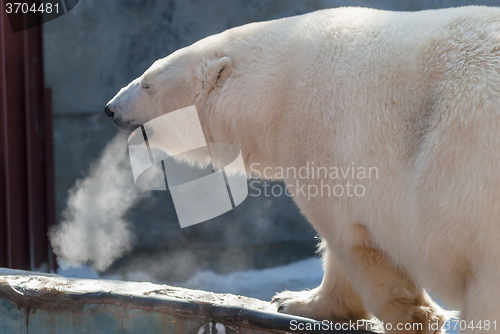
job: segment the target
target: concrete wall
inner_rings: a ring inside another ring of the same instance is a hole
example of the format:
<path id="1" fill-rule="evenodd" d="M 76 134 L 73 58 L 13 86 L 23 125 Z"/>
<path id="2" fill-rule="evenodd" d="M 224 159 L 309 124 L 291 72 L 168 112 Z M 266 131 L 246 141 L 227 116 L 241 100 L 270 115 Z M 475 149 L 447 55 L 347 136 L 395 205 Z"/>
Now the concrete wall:
<path id="1" fill-rule="evenodd" d="M 77 179 L 83 176 L 91 161 L 117 131 L 103 113 L 104 104 L 123 86 L 142 73 L 153 61 L 209 35 L 250 22 L 268 20 L 338 6 L 364 6 L 393 10 L 417 10 L 474 4 L 499 5 L 498 0 L 467 1 L 461 0 L 244 0 L 82 0 L 70 13 L 44 25 L 45 84 L 53 89 L 57 211 L 64 209 L 68 190 Z M 181 230 L 177 224 L 168 193 L 158 194 L 157 206 L 138 207 L 129 215 L 136 228 L 136 254 L 142 253 L 149 257 L 160 249 L 169 249 L 189 245 L 206 249 L 215 245 L 250 245 L 259 255 L 258 246 L 267 249 L 270 256 L 261 256 L 248 260 L 247 266 L 265 266 L 275 264 L 269 257 L 284 262 L 312 254 L 314 233 L 288 198 L 256 198 L 248 200 L 239 208 L 211 222 Z M 272 247 L 275 242 L 283 242 L 282 247 Z M 242 263 L 236 258 L 233 262 L 235 266 Z M 196 253 L 200 263 L 206 260 Z M 135 260 L 123 259 L 123 265 Z M 295 255 L 290 249 L 297 249 Z M 221 233 L 228 230 L 232 233 Z"/>

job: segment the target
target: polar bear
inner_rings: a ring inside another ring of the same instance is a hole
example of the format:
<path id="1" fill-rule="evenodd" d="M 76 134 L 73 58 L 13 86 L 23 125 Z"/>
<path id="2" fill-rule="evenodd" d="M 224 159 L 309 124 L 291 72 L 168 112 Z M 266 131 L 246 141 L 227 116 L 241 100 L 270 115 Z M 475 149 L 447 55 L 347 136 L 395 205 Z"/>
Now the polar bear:
<path id="1" fill-rule="evenodd" d="M 416 333 L 441 332 L 435 324 L 443 324 L 446 314 L 426 293 L 431 292 L 452 308 L 461 310 L 461 318 L 467 322 L 466 332 L 490 332 L 496 330 L 500 307 L 500 9 L 488 7 L 464 7 L 416 12 L 394 12 L 360 8 L 337 8 L 272 21 L 248 24 L 208 37 L 155 62 L 146 72 L 120 91 L 107 105 L 105 111 L 119 128 L 129 131 L 160 115 L 191 105 L 196 105 L 207 142 L 234 143 L 241 148 L 247 170 L 272 178 L 282 178 L 296 203 L 323 240 L 324 279 L 319 287 L 309 291 L 279 293 L 273 300 L 279 311 L 322 320 L 357 320 L 374 315 L 384 322 L 386 331 Z M 378 178 L 358 178 L 350 173 L 343 179 L 323 176 L 304 178 L 270 172 L 309 165 L 325 167 L 377 167 Z M 309 188 L 341 185 L 347 181 L 355 181 L 365 189 L 362 196 L 324 194 L 309 199 L 299 187 Z M 164 147 L 168 151 L 182 150 L 174 139 Z"/>

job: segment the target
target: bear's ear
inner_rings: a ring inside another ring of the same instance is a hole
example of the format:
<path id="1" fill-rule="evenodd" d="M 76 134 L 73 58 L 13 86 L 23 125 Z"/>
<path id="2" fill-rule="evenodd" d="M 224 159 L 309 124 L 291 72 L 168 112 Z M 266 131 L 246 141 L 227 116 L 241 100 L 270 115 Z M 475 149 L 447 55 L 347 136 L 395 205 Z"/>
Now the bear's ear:
<path id="1" fill-rule="evenodd" d="M 204 88 L 211 89 L 217 86 L 221 86 L 224 82 L 231 74 L 234 63 L 230 57 L 225 56 L 221 58 L 211 60 L 206 63 L 206 69 L 204 74 L 203 83 Z"/>

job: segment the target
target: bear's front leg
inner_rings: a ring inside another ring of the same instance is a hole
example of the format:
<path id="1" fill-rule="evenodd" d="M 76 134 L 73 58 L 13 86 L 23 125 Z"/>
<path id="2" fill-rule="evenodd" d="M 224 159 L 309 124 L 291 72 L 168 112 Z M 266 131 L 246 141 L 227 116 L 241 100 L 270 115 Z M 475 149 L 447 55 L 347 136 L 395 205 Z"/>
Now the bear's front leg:
<path id="1" fill-rule="evenodd" d="M 272 303 L 276 305 L 279 312 L 282 312 L 315 319 L 320 320 L 340 321 L 351 320 L 355 321 L 370 318 L 359 296 L 353 288 L 346 275 L 335 256 L 328 248 L 325 241 L 323 241 L 324 252 L 323 257 L 324 276 L 321 285 L 314 289 L 302 291 L 286 291 L 279 293 L 273 298 Z"/>
<path id="2" fill-rule="evenodd" d="M 358 293 L 367 309 L 383 322 L 385 333 L 440 333 L 444 332 L 441 328 L 447 319 L 447 315 L 428 295 L 424 289 L 416 285 L 413 279 L 402 269 L 394 265 L 390 258 L 373 244 L 368 230 L 363 225 L 354 225 L 352 238 L 339 239 L 335 244 L 335 251 L 351 282 Z"/>

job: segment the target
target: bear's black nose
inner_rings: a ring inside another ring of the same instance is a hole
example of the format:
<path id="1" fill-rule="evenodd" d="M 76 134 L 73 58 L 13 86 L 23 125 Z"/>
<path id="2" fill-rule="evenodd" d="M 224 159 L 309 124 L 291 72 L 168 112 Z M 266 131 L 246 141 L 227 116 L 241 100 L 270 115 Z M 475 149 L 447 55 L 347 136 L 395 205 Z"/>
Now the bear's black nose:
<path id="1" fill-rule="evenodd" d="M 108 117 L 113 118 L 114 114 L 113 110 L 112 112 L 111 109 L 108 107 L 110 106 L 106 106 L 104 110 L 104 111 Z"/>

